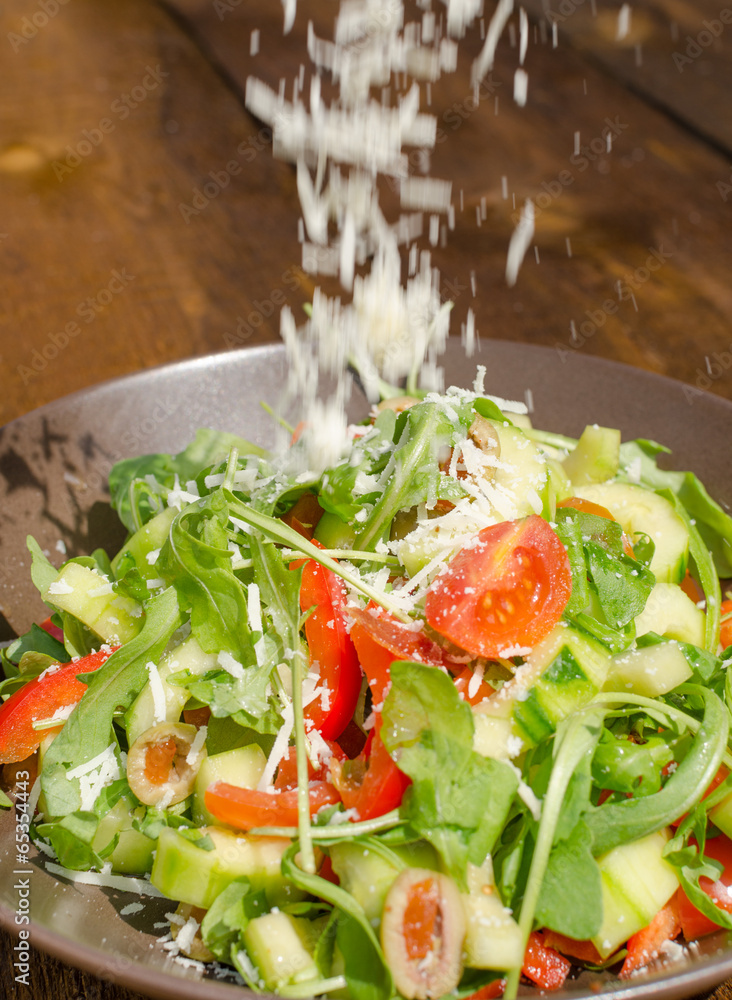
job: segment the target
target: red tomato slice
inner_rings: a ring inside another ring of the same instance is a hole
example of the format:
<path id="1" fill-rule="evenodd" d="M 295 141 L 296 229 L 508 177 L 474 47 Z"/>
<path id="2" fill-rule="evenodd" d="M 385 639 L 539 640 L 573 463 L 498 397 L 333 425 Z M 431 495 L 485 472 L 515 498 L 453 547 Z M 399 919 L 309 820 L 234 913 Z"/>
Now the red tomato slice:
<path id="1" fill-rule="evenodd" d="M 596 947 L 588 940 L 576 940 L 550 930 L 543 930 L 544 945 L 548 948 L 554 949 L 562 954 L 590 964 L 599 965 L 603 964 L 603 959 Z"/>
<path id="2" fill-rule="evenodd" d="M 316 496 L 311 493 L 304 493 L 293 506 L 281 519 L 308 540 L 312 540 L 314 530 L 323 514 L 323 510 L 320 505 Z"/>
<path id="3" fill-rule="evenodd" d="M 570 961 L 552 948 L 546 947 L 542 933 L 534 931 L 529 935 L 522 968 L 522 974 L 544 990 L 556 990 L 563 986 L 571 967 Z"/>
<path id="4" fill-rule="evenodd" d="M 41 622 L 39 627 L 58 640 L 58 641 L 63 642 L 64 637 L 62 629 L 53 624 L 51 617 L 48 617 Z"/>
<path id="5" fill-rule="evenodd" d="M 298 790 L 267 792 L 233 786 L 223 782 L 216 782 L 205 791 L 205 807 L 218 819 L 238 829 L 247 830 L 258 827 L 281 826 L 296 827 L 298 823 Z M 309 788 L 311 817 L 325 806 L 335 804 L 340 800 L 336 789 L 324 781 L 312 781 Z"/>
<path id="6" fill-rule="evenodd" d="M 34 752 L 47 734 L 59 732 L 62 726 L 36 731 L 33 727 L 33 722 L 53 717 L 56 711 L 66 706 L 77 704 L 87 689 L 87 685 L 78 680 L 76 676 L 96 671 L 111 655 L 114 650 L 97 652 L 85 657 L 60 666 L 55 670 L 51 667 L 47 672 L 30 681 L 12 695 L 0 708 L 0 763 L 12 763 L 24 760 Z"/>
<path id="7" fill-rule="evenodd" d="M 536 514 L 524 519 L 504 522 L 481 530 L 474 541 L 459 551 L 428 589 L 425 602 L 426 620 L 438 632 L 473 655 L 494 658 L 514 646 L 531 646 L 547 635 L 559 620 L 571 594 L 571 570 L 566 550 L 556 534 L 545 520 Z"/>
<path id="8" fill-rule="evenodd" d="M 400 771 L 389 755 L 380 737 L 381 720 L 377 717 L 376 724 L 361 755 L 353 760 L 344 762 L 331 760 L 332 779 L 346 808 L 356 810 L 359 820 L 366 820 L 378 817 L 398 807 L 401 803 L 404 792 L 412 781 Z"/>
<path id="9" fill-rule="evenodd" d="M 305 623 L 305 634 L 310 653 L 311 666 L 319 672 L 322 692 L 304 708 L 306 727 L 315 727 L 326 740 L 335 740 L 344 730 L 353 716 L 360 695 L 362 675 L 356 650 L 347 629 L 343 610 L 347 599 L 345 584 L 337 574 L 311 559 L 304 563 L 300 593 L 300 605 L 303 612 L 315 607 Z"/>
<path id="10" fill-rule="evenodd" d="M 482 679 L 474 693 L 470 695 L 470 686 L 474 676 L 474 670 L 472 666 L 466 665 L 459 675 L 455 678 L 454 682 L 456 688 L 466 702 L 472 706 L 479 704 L 494 694 L 494 688 Z"/>
<path id="11" fill-rule="evenodd" d="M 732 600 L 726 600 L 722 602 L 720 610 L 722 618 L 729 614 L 731 616 L 721 622 L 720 635 L 720 642 L 723 650 L 732 644 Z"/>
<path id="12" fill-rule="evenodd" d="M 699 880 L 700 887 L 714 902 L 722 910 L 732 913 L 732 893 L 728 889 L 732 884 L 732 842 L 723 834 L 706 841 L 705 856 L 721 863 L 724 869 L 719 879 L 715 882 L 703 876 Z M 686 940 L 693 940 L 718 929 L 720 925 L 716 924 L 697 909 L 689 900 L 683 890 L 679 889 L 678 894 L 681 928 Z"/>
<path id="13" fill-rule="evenodd" d="M 680 909 L 676 892 L 669 902 L 658 912 L 649 925 L 630 937 L 627 943 L 627 954 L 619 974 L 619 978 L 628 978 L 638 969 L 643 967 L 657 957 L 662 946 L 668 941 L 674 940 L 681 932 Z"/>
<path id="14" fill-rule="evenodd" d="M 399 621 L 387 612 L 349 607 L 348 613 L 353 621 L 350 636 L 354 644 L 362 667 L 371 689 L 374 704 L 379 705 L 383 702 L 389 682 L 391 663 L 397 660 L 413 661 L 436 665 L 448 665 L 442 648 L 427 637 L 423 630 L 415 631 Z"/>

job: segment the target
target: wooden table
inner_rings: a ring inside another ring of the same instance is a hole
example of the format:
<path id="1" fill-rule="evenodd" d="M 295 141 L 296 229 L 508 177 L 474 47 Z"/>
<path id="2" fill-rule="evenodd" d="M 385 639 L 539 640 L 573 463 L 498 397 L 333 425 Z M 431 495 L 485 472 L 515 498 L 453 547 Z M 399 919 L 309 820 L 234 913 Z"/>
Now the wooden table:
<path id="1" fill-rule="evenodd" d="M 301 267 L 293 168 L 273 160 L 266 130 L 245 111 L 244 80 L 252 73 L 275 86 L 306 61 L 305 40 L 308 17 L 322 37 L 331 32 L 336 0 L 301 0 L 293 32 L 283 39 L 281 5 L 271 0 L 115 0 L 114 4 L 88 0 L 7 0 L 0 9 L 0 122 L 1 424 L 66 393 L 155 364 L 277 339 L 279 305 L 299 307 L 312 296 L 313 280 Z M 462 42 L 458 72 L 432 87 L 431 102 L 441 137 L 432 158 L 432 174 L 452 180 L 457 220 L 445 246 L 434 250 L 445 297 L 455 300 L 453 333 L 472 307 L 480 337 L 526 341 L 613 358 L 685 380 L 698 388 L 732 398 L 732 14 L 715 0 L 648 0 L 633 6 L 629 34 L 618 40 L 619 4 L 610 0 L 529 0 L 528 103 L 521 109 L 512 100 L 517 54 L 515 24 L 505 38 L 476 108 L 468 80 L 469 66 L 481 43 L 477 32 Z M 19 998 L 128 998 L 132 995 L 38 955 L 30 988 L 17 988 Z M 506 245 L 525 197 L 537 205 L 535 248 L 529 251 L 514 289 L 505 286 Z M 13 996 L 8 937 L 2 936 L 4 996 Z M 260 30 L 259 54 L 250 55 L 251 33 Z"/>

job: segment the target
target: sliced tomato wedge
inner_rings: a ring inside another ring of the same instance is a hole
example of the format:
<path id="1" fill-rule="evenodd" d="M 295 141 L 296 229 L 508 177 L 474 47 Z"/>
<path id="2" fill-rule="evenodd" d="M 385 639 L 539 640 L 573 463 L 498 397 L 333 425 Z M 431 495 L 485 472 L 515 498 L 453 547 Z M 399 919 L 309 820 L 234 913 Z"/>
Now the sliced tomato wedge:
<path id="1" fill-rule="evenodd" d="M 304 562 L 300 594 L 300 605 L 303 612 L 314 608 L 305 623 L 305 633 L 310 655 L 311 668 L 319 672 L 321 692 L 305 706 L 304 712 L 307 728 L 315 727 L 325 740 L 335 740 L 344 730 L 353 716 L 360 695 L 362 675 L 355 646 L 347 630 L 344 612 L 347 596 L 345 585 L 336 573 L 313 560 Z"/>
<path id="2" fill-rule="evenodd" d="M 58 710 L 78 703 L 87 689 L 87 685 L 80 681 L 77 676 L 95 671 L 101 667 L 115 650 L 97 651 L 77 660 L 58 666 L 55 670 L 53 664 L 48 670 L 19 689 L 0 707 L 0 763 L 12 763 L 24 760 L 34 752 L 47 734 L 59 732 L 63 724 L 42 730 L 35 730 L 32 723 L 53 717 Z"/>
<path id="3" fill-rule="evenodd" d="M 298 790 L 267 792 L 238 787 L 222 782 L 216 782 L 205 791 L 205 807 L 218 819 L 238 829 L 247 830 L 259 827 L 281 826 L 296 827 L 298 823 Z M 311 817 L 325 806 L 335 804 L 340 801 L 338 793 L 332 785 L 322 781 L 312 781 L 309 787 Z"/>
<path id="4" fill-rule="evenodd" d="M 376 724 L 370 735 L 363 752 L 353 760 L 342 762 L 332 758 L 330 765 L 333 783 L 338 791 L 345 807 L 357 811 L 359 821 L 372 819 L 385 814 L 400 805 L 405 791 L 412 781 L 400 771 L 389 755 L 380 737 L 381 720 L 378 716 Z"/>
<path id="5" fill-rule="evenodd" d="M 603 958 L 590 940 L 577 940 L 550 930 L 543 930 L 543 942 L 546 947 L 557 951 L 564 955 L 589 964 L 599 965 L 603 964 Z"/>
<path id="6" fill-rule="evenodd" d="M 448 665 L 444 651 L 421 630 L 417 631 L 405 625 L 388 612 L 371 608 L 364 609 L 349 607 L 348 613 L 353 622 L 350 635 L 370 687 L 374 704 L 381 705 L 389 685 L 391 664 L 398 660 L 412 661 L 435 665 Z M 448 663 L 454 668 L 456 664 Z"/>
<path id="7" fill-rule="evenodd" d="M 619 978 L 628 978 L 637 970 L 643 967 L 657 957 L 662 946 L 668 941 L 674 940 L 681 933 L 680 909 L 676 892 L 669 902 L 658 912 L 649 925 L 630 937 L 627 943 L 627 954 L 619 974 Z"/>
<path id="8" fill-rule="evenodd" d="M 700 888 L 709 896 L 720 909 L 732 914 L 732 892 L 729 888 L 732 884 L 732 841 L 722 834 L 706 841 L 704 855 L 721 863 L 725 868 L 717 881 L 702 876 L 699 880 Z M 689 900 L 683 890 L 678 889 L 679 913 L 682 932 L 687 940 L 692 940 L 717 930 L 719 926 L 696 908 Z"/>
<path id="9" fill-rule="evenodd" d="M 522 968 L 522 974 L 529 979 L 543 990 L 556 990 L 563 986 L 571 967 L 570 961 L 554 949 L 546 946 L 542 933 L 535 931 L 529 935 Z"/>
<path id="10" fill-rule="evenodd" d="M 426 621 L 439 633 L 474 656 L 499 657 L 512 648 L 532 646 L 550 632 L 559 620 L 571 594 L 571 571 L 568 555 L 561 541 L 546 521 L 537 514 L 524 519 L 504 522 L 483 529 L 471 543 L 459 551 L 428 589 L 425 603 Z"/>

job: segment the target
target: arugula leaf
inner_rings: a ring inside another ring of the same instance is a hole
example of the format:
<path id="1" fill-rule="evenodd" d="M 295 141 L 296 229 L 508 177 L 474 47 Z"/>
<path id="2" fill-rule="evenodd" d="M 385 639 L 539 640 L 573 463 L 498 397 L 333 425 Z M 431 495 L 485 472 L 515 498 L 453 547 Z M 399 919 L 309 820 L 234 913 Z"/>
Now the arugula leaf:
<path id="1" fill-rule="evenodd" d="M 224 671 L 210 671 L 202 676 L 187 676 L 183 673 L 168 677 L 168 683 L 187 688 L 190 695 L 211 708 L 212 715 L 217 718 L 231 717 L 238 726 L 264 734 L 276 734 L 283 724 L 277 701 L 269 693 L 271 663 L 261 667 L 256 664 L 245 666 L 242 677 L 236 679 Z"/>
<path id="2" fill-rule="evenodd" d="M 349 995 L 355 1000 L 383 1000 L 391 995 L 392 987 L 391 975 L 385 964 L 374 960 L 374 952 L 372 940 L 366 933 L 363 924 L 348 913 L 339 913 L 337 923 L 336 942 L 344 961 L 344 972 L 348 987 Z"/>
<path id="3" fill-rule="evenodd" d="M 604 730 L 594 755 L 592 765 L 593 778 L 600 788 L 638 796 L 646 796 L 658 792 L 661 787 L 662 769 L 674 759 L 674 752 L 667 739 L 657 735 L 647 734 L 643 743 L 638 743 L 625 734 L 615 735 L 611 730 Z"/>
<path id="4" fill-rule="evenodd" d="M 401 414 L 396 426 L 396 433 L 401 433 L 391 458 L 382 475 L 378 487 L 382 492 L 354 542 L 354 548 L 369 552 L 385 534 L 398 511 L 424 502 L 431 506 L 442 496 L 441 487 L 445 487 L 448 481 L 440 472 L 439 463 L 441 451 L 451 446 L 458 425 L 466 421 L 473 407 L 460 406 L 456 399 L 454 420 L 450 419 L 446 409 L 438 404 L 427 402 L 416 404 Z"/>
<path id="5" fill-rule="evenodd" d="M 661 790 L 653 795 L 606 803 L 587 813 L 586 820 L 593 842 L 593 852 L 597 857 L 622 843 L 639 839 L 664 827 L 693 807 L 700 794 L 700 790 L 707 787 L 716 773 L 726 748 L 729 725 L 728 711 L 719 697 L 712 691 L 696 685 L 682 685 L 677 692 L 695 694 L 704 704 L 704 716 L 689 751 Z M 634 702 L 645 703 L 646 699 L 634 698 Z"/>
<path id="6" fill-rule="evenodd" d="M 578 519 L 572 514 L 576 513 L 569 508 L 557 508 L 555 518 L 555 531 L 566 549 L 569 558 L 572 581 L 570 598 L 564 610 L 565 615 L 572 616 L 587 609 L 590 603 L 590 594 L 588 582 L 588 571 L 584 554 L 582 533 Z"/>
<path id="7" fill-rule="evenodd" d="M 325 510 L 335 514 L 346 524 L 353 523 L 356 517 L 364 507 L 373 505 L 380 493 L 376 476 L 382 471 L 390 455 L 397 414 L 393 410 L 385 409 L 380 413 L 372 427 L 359 439 L 355 441 L 348 456 L 337 465 L 323 473 L 318 490 L 318 501 Z"/>
<path id="8" fill-rule="evenodd" d="M 61 817 L 80 809 L 79 780 L 67 778 L 67 770 L 89 761 L 103 752 L 113 740 L 112 723 L 114 713 L 128 707 L 148 680 L 147 664 L 149 660 L 157 661 L 172 635 L 181 623 L 175 591 L 171 587 L 149 601 L 145 622 L 140 633 L 110 656 L 100 669 L 89 676 L 88 689 L 46 753 L 40 778 L 49 816 Z"/>
<path id="9" fill-rule="evenodd" d="M 43 594 L 47 589 L 58 577 L 58 571 L 51 563 L 45 555 L 37 542 L 33 537 L 29 535 L 26 541 L 27 546 L 32 558 L 30 571 L 32 580 L 39 593 Z"/>
<path id="10" fill-rule="evenodd" d="M 461 700 L 450 678 L 437 668 L 416 663 L 396 662 L 391 667 L 391 688 L 384 702 L 382 740 L 401 770 L 412 778 L 413 784 L 406 792 L 400 813 L 418 833 L 438 850 L 450 874 L 461 886 L 465 886 L 467 863 L 481 865 L 496 842 L 507 818 L 518 784 L 514 771 L 507 764 L 480 756 L 472 748 L 474 725 L 470 706 Z"/>
<path id="11" fill-rule="evenodd" d="M 202 649 L 207 653 L 229 652 L 243 667 L 255 662 L 248 625 L 247 604 L 244 587 L 232 569 L 232 554 L 228 547 L 228 527 L 229 509 L 223 490 L 217 490 L 209 496 L 184 509 L 174 521 L 157 561 L 158 568 L 163 578 L 175 588 L 182 613 L 190 609 L 191 629 Z"/>
<path id="12" fill-rule="evenodd" d="M 250 881 L 243 876 L 232 880 L 216 898 L 201 922 L 201 931 L 204 942 L 217 958 L 225 962 L 230 962 L 232 949 L 241 947 L 241 938 L 249 922 L 270 910 L 264 890 L 252 891 Z"/>
<path id="13" fill-rule="evenodd" d="M 28 632 L 11 643 L 4 652 L 7 659 L 16 665 L 20 664 L 22 656 L 28 652 L 40 653 L 51 658 L 53 662 L 65 663 L 69 661 L 70 657 L 62 643 L 34 622 Z"/>
<path id="14" fill-rule="evenodd" d="M 198 430 L 193 441 L 182 451 L 174 455 L 158 453 L 138 456 L 120 461 L 113 466 L 109 475 L 109 483 L 112 507 L 116 510 L 121 520 L 130 532 L 136 531 L 162 508 L 169 491 L 174 486 L 176 474 L 181 484 L 193 479 L 205 468 L 214 465 L 225 459 L 234 446 L 241 455 L 248 454 L 265 455 L 264 451 L 257 446 L 233 434 L 203 428 Z"/>
<path id="15" fill-rule="evenodd" d="M 585 544 L 589 570 L 594 590 L 597 595 L 602 612 L 610 626 L 620 629 L 629 624 L 642 612 L 655 581 L 653 573 L 635 560 L 621 553 L 612 554 L 596 542 L 590 541 Z"/>

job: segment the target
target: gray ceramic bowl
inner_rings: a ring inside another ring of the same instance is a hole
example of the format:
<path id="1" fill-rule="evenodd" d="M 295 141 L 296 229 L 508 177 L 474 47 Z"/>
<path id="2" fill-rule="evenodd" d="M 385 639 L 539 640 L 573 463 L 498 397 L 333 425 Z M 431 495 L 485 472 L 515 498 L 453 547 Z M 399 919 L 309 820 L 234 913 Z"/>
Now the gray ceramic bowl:
<path id="1" fill-rule="evenodd" d="M 271 442 L 272 426 L 259 401 L 276 402 L 283 382 L 286 361 L 279 345 L 192 360 L 117 380 L 55 402 L 8 425 L 0 433 L 0 639 L 11 638 L 45 613 L 29 579 L 25 535 L 31 532 L 56 562 L 100 545 L 116 549 L 124 535 L 106 504 L 105 476 L 116 459 L 146 452 L 181 450 L 199 425 L 231 430 L 265 445 Z M 449 352 L 445 364 L 448 383 L 472 385 L 477 362 L 486 366 L 486 390 L 502 397 L 522 399 L 530 389 L 535 425 L 577 436 L 589 421 L 619 428 L 625 437 L 643 436 L 664 442 L 674 450 L 669 462 L 674 468 L 695 470 L 718 500 L 732 508 L 732 467 L 719 457 L 729 455 L 732 403 L 648 373 L 572 352 L 490 341 L 469 361 L 457 347 Z M 31 868 L 32 943 L 67 962 L 151 996 L 197 1000 L 224 1000 L 242 996 L 241 986 L 205 977 L 172 961 L 155 939 L 163 930 L 152 927 L 171 905 L 151 899 L 135 914 L 121 915 L 133 898 L 123 893 L 75 884 L 50 876 L 36 857 Z M 582 975 L 562 996 L 596 998 L 598 991 L 610 991 L 623 998 L 678 997 L 695 995 L 732 976 L 732 952 L 724 934 L 705 939 L 701 952 L 689 963 L 624 983 Z M 14 884 L 14 817 L 6 812 L 0 819 L 0 922 L 12 932 L 19 899 Z M 353 399 L 354 416 L 365 411 L 365 400 Z"/>

